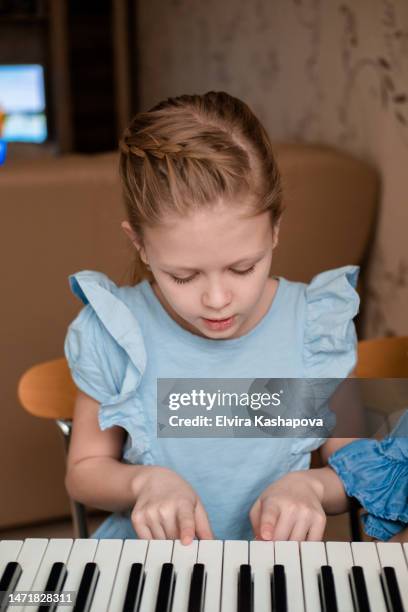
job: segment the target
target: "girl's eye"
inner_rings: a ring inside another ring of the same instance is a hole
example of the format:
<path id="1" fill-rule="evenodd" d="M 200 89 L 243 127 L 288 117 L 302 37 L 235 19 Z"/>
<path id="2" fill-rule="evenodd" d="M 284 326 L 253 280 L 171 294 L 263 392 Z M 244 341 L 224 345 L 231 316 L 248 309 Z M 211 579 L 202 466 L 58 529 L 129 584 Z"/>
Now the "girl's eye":
<path id="1" fill-rule="evenodd" d="M 171 277 L 176 283 L 181 284 L 185 284 L 191 281 L 195 278 L 195 275 L 185 278 L 181 278 L 171 275 Z"/>
<path id="2" fill-rule="evenodd" d="M 253 272 L 255 268 L 255 264 L 249 268 L 245 270 L 237 270 L 231 269 L 232 272 L 236 274 L 243 275 L 249 274 L 249 273 Z"/>
<path id="3" fill-rule="evenodd" d="M 185 284 L 192 281 L 196 276 L 196 274 L 192 275 L 192 276 L 184 278 L 174 277 L 176 276 L 170 275 L 173 280 L 173 281 L 179 284 Z M 245 270 L 238 270 L 230 269 L 234 274 L 241 275 L 245 275 L 250 273 L 254 271 L 255 268 L 255 264 L 249 268 Z"/>

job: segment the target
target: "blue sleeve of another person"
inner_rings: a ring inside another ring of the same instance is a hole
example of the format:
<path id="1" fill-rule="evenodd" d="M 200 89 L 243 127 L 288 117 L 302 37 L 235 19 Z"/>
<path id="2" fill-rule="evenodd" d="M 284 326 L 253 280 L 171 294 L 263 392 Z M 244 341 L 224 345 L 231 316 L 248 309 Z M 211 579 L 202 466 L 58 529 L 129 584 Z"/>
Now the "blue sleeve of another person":
<path id="1" fill-rule="evenodd" d="M 357 499 L 366 511 L 362 518 L 365 531 L 368 535 L 381 540 L 387 540 L 403 529 L 408 523 L 408 410 L 405 410 L 393 431 L 381 441 L 366 439 L 357 440 L 341 448 L 331 455 L 328 461 L 341 479 L 348 495 Z"/>

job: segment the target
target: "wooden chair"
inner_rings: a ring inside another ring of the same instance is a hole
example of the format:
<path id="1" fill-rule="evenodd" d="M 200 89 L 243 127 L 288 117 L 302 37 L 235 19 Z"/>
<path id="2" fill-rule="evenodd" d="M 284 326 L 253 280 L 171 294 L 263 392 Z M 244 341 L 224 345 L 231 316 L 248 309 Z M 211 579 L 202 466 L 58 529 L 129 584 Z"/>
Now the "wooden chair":
<path id="1" fill-rule="evenodd" d="M 72 419 L 77 389 L 73 381 L 65 358 L 61 358 L 33 366 L 24 373 L 18 382 L 18 398 L 25 410 L 36 417 L 54 419 L 63 436 L 65 452 L 68 453 L 72 424 Z M 74 528 L 75 536 L 81 538 L 88 538 L 88 532 L 85 509 L 84 505 L 70 498 L 69 497 Z"/>
<path id="2" fill-rule="evenodd" d="M 380 440 L 393 429 L 402 412 L 406 410 L 408 390 L 408 337 L 389 337 L 360 341 L 358 349 L 358 361 L 356 374 L 359 378 L 370 379 L 379 379 L 377 384 L 373 380 L 361 383 L 360 391 L 363 398 L 367 416 L 370 421 L 370 430 L 377 432 L 373 435 Z M 382 379 L 394 379 L 388 381 Z"/>
<path id="3" fill-rule="evenodd" d="M 356 370 L 356 376 L 360 378 L 408 378 L 408 336 L 404 337 L 389 337 L 363 340 L 358 343 L 358 358 Z"/>

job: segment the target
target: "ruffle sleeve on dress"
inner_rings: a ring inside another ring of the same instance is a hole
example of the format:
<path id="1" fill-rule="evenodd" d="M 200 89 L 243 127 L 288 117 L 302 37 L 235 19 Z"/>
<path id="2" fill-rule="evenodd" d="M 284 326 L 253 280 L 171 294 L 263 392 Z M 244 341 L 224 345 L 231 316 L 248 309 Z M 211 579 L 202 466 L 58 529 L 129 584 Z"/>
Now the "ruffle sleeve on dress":
<path id="1" fill-rule="evenodd" d="M 65 355 L 68 362 L 73 380 L 80 389 L 100 403 L 99 415 L 99 424 L 102 430 L 116 425 L 124 428 L 132 439 L 124 456 L 125 460 L 134 463 L 152 463 L 152 459 L 146 420 L 138 393 L 138 389 L 146 366 L 146 351 L 140 326 L 135 316 L 121 298 L 120 289 L 103 273 L 85 270 L 69 276 L 71 290 L 85 305 L 76 318 L 69 326 L 64 345 Z"/>
<path id="2" fill-rule="evenodd" d="M 306 289 L 306 297 L 307 305 L 305 325 L 304 348 L 304 363 L 307 377 L 320 378 L 346 378 L 352 370 L 356 362 L 357 340 L 353 319 L 359 311 L 359 296 L 355 289 L 359 270 L 358 266 L 346 266 L 341 268 L 324 272 L 315 276 Z"/>
<path id="3" fill-rule="evenodd" d="M 357 340 L 353 319 L 358 312 L 359 306 L 359 296 L 355 289 L 359 270 L 358 266 L 345 266 L 340 268 L 326 271 L 315 276 L 305 290 L 306 308 L 305 312 L 303 356 L 305 384 L 309 385 L 309 396 L 314 394 L 316 398 L 327 395 L 330 382 L 319 379 L 344 379 L 350 374 L 356 362 Z M 308 438 L 304 436 L 298 439 L 293 449 L 294 454 L 309 452 L 321 446 L 327 438 L 323 437 Z M 316 411 L 310 417 L 322 417 L 329 432 L 335 423 L 334 416 L 328 409 L 323 410 L 316 401 Z"/>

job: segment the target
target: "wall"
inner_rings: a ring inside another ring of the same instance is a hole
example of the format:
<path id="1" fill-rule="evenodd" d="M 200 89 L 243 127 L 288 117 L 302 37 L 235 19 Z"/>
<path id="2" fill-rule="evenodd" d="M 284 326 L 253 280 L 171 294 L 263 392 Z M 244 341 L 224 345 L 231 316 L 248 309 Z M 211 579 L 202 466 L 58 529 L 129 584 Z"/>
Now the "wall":
<path id="1" fill-rule="evenodd" d="M 324 143 L 335 146 L 373 164 L 382 176 L 382 188 L 378 229 L 373 244 L 368 275 L 368 294 L 366 299 L 364 332 L 366 336 L 408 334 L 408 250 L 406 246 L 406 229 L 408 225 L 407 184 L 408 150 L 408 3 L 404 0 L 356 0 L 352 1 L 294 0 L 230 0 L 201 2 L 197 0 L 139 0 L 138 12 L 140 107 L 143 111 L 167 96 L 221 89 L 246 100 L 264 123 L 273 139 Z"/>

